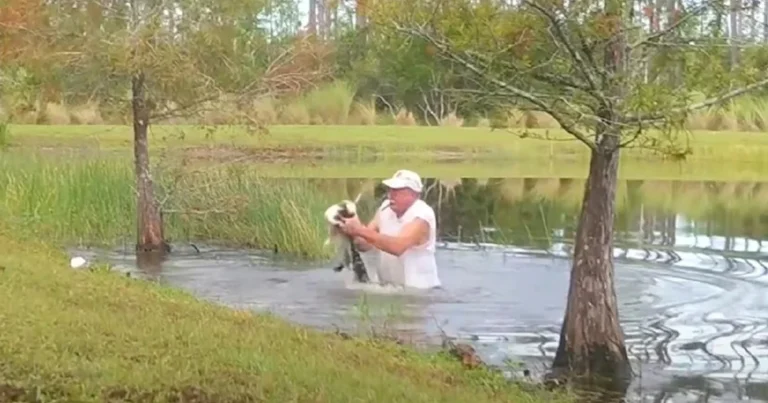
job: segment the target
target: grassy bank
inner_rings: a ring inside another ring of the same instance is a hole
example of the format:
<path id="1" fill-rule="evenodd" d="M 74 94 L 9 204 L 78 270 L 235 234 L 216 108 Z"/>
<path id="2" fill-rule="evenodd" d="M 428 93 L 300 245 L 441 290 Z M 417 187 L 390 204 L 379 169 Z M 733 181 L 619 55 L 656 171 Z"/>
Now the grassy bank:
<path id="1" fill-rule="evenodd" d="M 216 127 L 157 125 L 151 127 L 151 146 L 154 150 L 201 146 L 241 147 L 241 152 L 251 151 L 252 158 L 270 158 L 268 151 L 288 150 L 294 153 L 283 153 L 283 157 L 298 158 L 310 152 L 327 157 L 337 154 L 345 156 L 365 156 L 373 153 L 397 155 L 401 158 L 410 156 L 420 158 L 456 158 L 498 156 L 514 161 L 539 162 L 543 160 L 574 160 L 585 161 L 588 157 L 587 148 L 562 131 L 538 129 L 532 131 L 542 135 L 547 132 L 552 140 L 523 138 L 505 131 L 484 128 L 448 127 L 347 126 L 273 126 L 269 135 L 252 134 L 240 126 L 222 126 Z M 124 151 L 132 150 L 132 134 L 130 126 L 82 126 L 10 125 L 10 144 L 18 147 L 45 148 L 51 151 L 68 147 Z M 677 141 L 681 144 L 689 142 L 693 152 L 688 159 L 715 162 L 721 161 L 762 162 L 768 152 L 768 135 L 755 132 L 725 132 L 697 131 L 687 135 L 681 134 Z M 624 159 L 658 160 L 658 155 L 648 150 L 631 148 L 624 151 Z"/>
<path id="2" fill-rule="evenodd" d="M 405 401 L 530 402 L 563 401 L 560 397 L 527 393 L 490 375 L 462 370 L 457 362 L 438 356 L 427 356 L 383 342 L 350 340 L 290 325 L 274 317 L 232 310 L 197 300 L 183 292 L 105 272 L 74 271 L 68 268 L 66 255 L 39 242 L 20 242 L 3 226 L 0 230 L 0 292 L 5 302 L 0 305 L 0 356 L 0 400 L 91 401 L 171 401 L 183 397 L 181 401 L 211 402 L 276 401 Z"/>

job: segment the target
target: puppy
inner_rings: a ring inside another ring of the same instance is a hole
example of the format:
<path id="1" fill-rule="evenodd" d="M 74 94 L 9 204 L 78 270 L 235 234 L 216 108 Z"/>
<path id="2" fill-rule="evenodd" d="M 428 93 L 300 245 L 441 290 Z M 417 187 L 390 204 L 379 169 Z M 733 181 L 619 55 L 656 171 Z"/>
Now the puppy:
<path id="1" fill-rule="evenodd" d="M 333 268 L 335 272 L 340 272 L 344 267 L 348 267 L 354 272 L 356 280 L 361 283 L 366 283 L 370 282 L 366 267 L 352 238 L 343 232 L 340 227 L 342 223 L 341 218 L 349 219 L 356 216 L 356 202 L 344 200 L 341 202 L 330 206 L 325 212 L 324 216 L 329 225 L 328 239 L 325 241 L 325 245 L 334 244 L 336 250 L 335 259 L 337 263 Z"/>

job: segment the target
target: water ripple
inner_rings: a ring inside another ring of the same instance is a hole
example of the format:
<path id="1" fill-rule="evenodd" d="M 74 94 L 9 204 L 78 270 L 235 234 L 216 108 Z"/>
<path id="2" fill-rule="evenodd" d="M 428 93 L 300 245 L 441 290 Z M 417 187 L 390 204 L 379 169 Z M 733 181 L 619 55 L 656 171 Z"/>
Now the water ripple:
<path id="1" fill-rule="evenodd" d="M 760 365 L 768 359 L 768 267 L 762 243 L 744 241 L 740 252 L 714 250 L 717 239 L 705 242 L 678 236 L 679 247 L 623 243 L 615 249 L 617 295 L 629 353 L 642 375 L 629 392 L 656 401 L 695 401 L 709 395 L 709 401 L 743 400 L 747 397 L 768 402 L 768 369 Z M 406 293 L 398 289 L 366 288 L 370 310 L 386 311 L 388 307 L 405 316 L 401 328 L 433 339 L 442 330 L 473 343 L 488 360 L 501 366 L 507 357 L 517 357 L 532 363 L 549 361 L 556 351 L 569 280 L 571 246 L 561 241 L 544 251 L 487 244 L 442 243 L 437 256 L 445 289 L 424 294 Z M 201 248 L 200 254 L 177 253 L 162 267 L 161 280 L 190 290 L 203 297 L 226 304 L 272 311 L 297 322 L 323 327 L 333 324 L 352 329 L 355 323 L 355 306 L 364 290 L 347 287 L 343 278 L 325 265 L 279 264 L 255 253 Z M 136 270 L 132 255 L 114 252 L 102 256 L 126 270 Z M 98 252 L 79 252 L 93 256 Z"/>

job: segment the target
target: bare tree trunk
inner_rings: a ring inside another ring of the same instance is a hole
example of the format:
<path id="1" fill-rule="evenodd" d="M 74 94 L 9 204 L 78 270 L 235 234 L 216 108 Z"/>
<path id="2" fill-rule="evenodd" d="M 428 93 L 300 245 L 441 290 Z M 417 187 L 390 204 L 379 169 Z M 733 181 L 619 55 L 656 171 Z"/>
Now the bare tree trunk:
<path id="1" fill-rule="evenodd" d="M 763 33 L 763 41 L 767 43 L 768 43 L 768 0 L 765 0 L 763 6 L 763 21 L 762 25 Z"/>
<path id="2" fill-rule="evenodd" d="M 169 247 L 164 239 L 162 218 L 158 204 L 154 197 L 153 182 L 150 174 L 147 132 L 149 124 L 149 109 L 147 105 L 145 91 L 145 76 L 143 72 L 139 72 L 132 77 L 132 95 L 135 169 L 137 194 L 137 238 L 136 251 L 141 252 L 169 252 Z"/>
<path id="3" fill-rule="evenodd" d="M 676 225 L 677 213 L 669 213 L 667 217 L 667 223 L 666 221 L 667 229 L 667 235 L 668 245 L 674 247 L 676 244 Z"/>
<path id="4" fill-rule="evenodd" d="M 749 7 L 749 15 L 748 19 L 749 23 L 749 39 L 751 43 L 757 42 L 758 32 L 757 28 L 759 19 L 757 15 L 757 12 L 759 8 L 759 3 L 755 1 L 751 1 Z"/>
<path id="5" fill-rule="evenodd" d="M 331 38 L 333 34 L 333 26 L 332 15 L 333 17 L 331 6 L 332 4 L 330 0 L 323 0 L 323 13 L 324 11 L 323 20 L 323 39 L 327 40 Z"/>
<path id="6" fill-rule="evenodd" d="M 316 16 L 317 26 L 318 38 L 325 39 L 326 31 L 326 23 L 325 19 L 326 11 L 325 13 L 326 4 L 327 0 L 316 0 Z"/>
<path id="7" fill-rule="evenodd" d="M 623 333 L 619 322 L 618 307 L 614 286 L 613 245 L 613 228 L 615 213 L 615 197 L 618 175 L 619 150 L 600 149 L 592 152 L 590 166 L 574 248 L 573 263 L 565 316 L 561 331 L 559 344 L 553 364 L 554 369 L 565 370 L 580 375 L 590 376 L 597 375 L 628 378 L 631 371 L 625 346 Z"/>
<path id="8" fill-rule="evenodd" d="M 713 24 L 714 22 L 714 31 L 719 34 L 723 33 L 725 23 L 724 20 L 724 16 L 723 11 L 726 7 L 725 0 L 716 0 L 717 8 L 716 6 L 713 11 L 715 12 Z M 705 28 L 707 24 L 702 24 Z M 728 31 L 728 35 L 730 35 L 730 31 Z"/>
<path id="9" fill-rule="evenodd" d="M 678 14 L 677 7 L 677 0 L 667 0 L 667 22 L 664 28 L 666 30 L 670 30 L 672 40 L 677 40 L 676 36 L 679 36 L 679 33 L 671 28 L 678 23 L 681 14 Z M 667 74 L 669 74 L 667 78 L 670 85 L 674 87 L 678 86 L 682 78 L 683 72 L 685 66 L 683 61 L 681 59 L 678 63 L 673 63 Z M 668 54 L 671 58 L 676 59 L 680 57 L 674 52 L 669 52 Z M 683 11 L 682 4 L 680 10 Z"/>
<path id="10" fill-rule="evenodd" d="M 617 188 L 621 133 L 617 105 L 612 102 L 604 105 L 598 113 L 601 123 L 597 124 L 595 146 L 591 153 L 590 166 L 575 240 L 573 262 L 565 315 L 560 336 L 559 344 L 553 364 L 555 370 L 566 371 L 577 377 L 604 378 L 614 381 L 612 386 L 626 388 L 631 377 L 631 369 L 619 320 L 618 305 L 615 293 L 613 255 L 616 188 Z M 623 24 L 627 17 L 620 1 L 612 0 L 606 1 L 606 15 L 614 17 L 623 23 L 615 27 L 610 43 L 605 48 L 605 69 L 611 74 L 623 75 L 627 68 L 627 62 L 625 57 L 626 37 L 623 31 Z M 622 81 L 615 81 L 608 92 L 617 100 L 623 99 L 626 86 Z"/>
<path id="11" fill-rule="evenodd" d="M 739 18 L 739 14 L 741 11 L 741 4 L 740 0 L 730 0 L 730 25 L 729 29 L 730 47 L 730 55 L 731 69 L 733 70 L 738 67 L 740 56 L 740 51 L 738 43 L 741 37 L 740 33 Z"/>
<path id="12" fill-rule="evenodd" d="M 331 18 L 332 24 L 331 33 L 333 38 L 337 38 L 340 29 L 339 26 L 339 11 L 340 7 L 339 2 L 336 2 L 336 3 L 332 10 L 331 14 L 332 14 Z"/>
<path id="13" fill-rule="evenodd" d="M 309 0 L 309 24 L 308 30 L 310 34 L 314 36 L 317 35 L 317 0 Z"/>
<path id="14" fill-rule="evenodd" d="M 367 17 L 367 0 L 356 0 L 355 21 L 355 26 L 357 30 L 361 30 L 366 27 Z"/>

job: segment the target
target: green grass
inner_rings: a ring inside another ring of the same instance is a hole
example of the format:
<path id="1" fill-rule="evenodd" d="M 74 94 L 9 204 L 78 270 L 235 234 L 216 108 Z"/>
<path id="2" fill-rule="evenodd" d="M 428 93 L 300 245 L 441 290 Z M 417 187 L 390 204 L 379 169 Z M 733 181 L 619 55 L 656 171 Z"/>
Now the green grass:
<path id="1" fill-rule="evenodd" d="M 4 228 L 0 230 L 0 290 L 4 303 L 0 305 L 0 380 L 0 395 L 9 400 L 14 396 L 27 400 L 97 402 L 108 396 L 121 401 L 169 401 L 184 394 L 184 401 L 213 402 L 274 401 L 322 401 L 345 402 L 359 401 L 472 402 L 565 402 L 563 397 L 533 391 L 523 392 L 520 387 L 484 372 L 463 370 L 458 363 L 438 355 L 426 355 L 389 343 L 361 338 L 350 340 L 289 324 L 272 316 L 233 310 L 195 299 L 189 294 L 152 283 L 132 279 L 105 271 L 75 271 L 68 268 L 66 255 L 46 245 L 35 241 L 20 241 Z"/>
<path id="2" fill-rule="evenodd" d="M 448 152 L 452 156 L 503 156 L 516 161 L 531 161 L 573 159 L 585 161 L 588 157 L 587 148 L 560 130 L 549 130 L 552 141 L 527 138 L 523 139 L 504 130 L 491 131 L 487 128 L 399 126 L 273 126 L 269 135 L 250 134 L 240 126 L 220 126 L 216 130 L 200 126 L 156 125 L 151 127 L 151 145 L 153 149 L 211 145 L 241 146 L 259 150 L 271 148 L 315 149 L 328 153 L 342 149 L 348 153 L 363 155 L 373 152 L 402 154 L 408 152 L 421 159 L 445 156 Z M 97 147 L 110 150 L 127 150 L 131 148 L 132 136 L 130 126 L 24 125 L 10 125 L 14 145 L 25 147 Z M 719 132 L 697 131 L 690 134 L 690 143 L 694 151 L 689 160 L 757 162 L 763 161 L 768 154 L 768 134 L 755 132 Z M 648 150 L 628 149 L 624 151 L 624 159 L 643 159 L 658 160 L 658 156 Z M 545 129 L 531 129 L 537 133 L 544 133 Z M 681 143 L 686 136 L 680 135 Z"/>
<path id="3" fill-rule="evenodd" d="M 256 171 L 233 166 L 194 171 L 185 170 L 181 167 L 163 167 L 154 171 L 165 214 L 166 235 L 171 241 L 202 240 L 272 249 L 276 247 L 279 253 L 313 259 L 328 256 L 329 250 L 322 247 L 325 236 L 322 213 L 327 206 L 349 195 L 345 187 L 335 186 L 322 187 L 310 181 L 288 181 L 264 178 Z M 130 160 L 121 158 L 97 159 L 54 160 L 7 154 L 0 161 L 0 214 L 19 231 L 60 244 L 103 245 L 134 241 L 135 213 L 134 179 Z"/>
<path id="4" fill-rule="evenodd" d="M 351 198 L 362 192 L 361 216 L 366 220 L 375 202 L 373 192 L 382 177 L 403 166 L 416 169 L 428 176 L 435 175 L 449 181 L 481 173 L 480 177 L 498 178 L 509 171 L 487 165 L 456 164 L 444 166 L 427 163 L 370 165 L 337 164 L 288 168 L 280 165 L 239 164 L 200 166 L 178 165 L 178 161 L 170 159 L 155 164 L 154 176 L 164 212 L 165 234 L 171 242 L 201 242 L 278 251 L 281 256 L 313 260 L 330 258 L 331 248 L 322 247 L 327 234 L 321 214 L 327 206 L 343 198 Z M 64 246 L 113 246 L 135 242 L 135 201 L 132 163 L 129 157 L 95 158 L 45 158 L 38 155 L 5 153 L 0 161 L 0 216 L 19 233 Z M 701 218 L 725 206 L 730 213 L 742 211 L 747 218 L 754 216 L 753 210 L 766 200 L 764 177 L 746 178 L 745 171 L 735 172 L 731 166 L 687 173 L 686 180 L 679 183 L 668 182 L 673 173 L 651 167 L 645 172 L 629 170 L 627 174 L 644 181 L 634 203 Z M 538 199 L 579 210 L 584 185 L 583 170 L 574 164 L 570 173 L 562 166 L 550 173 L 538 167 L 523 174 L 529 179 L 510 177 L 481 188 L 480 201 L 506 202 L 511 207 L 494 209 L 494 220 L 510 223 L 501 230 L 520 231 L 525 222 L 512 222 L 508 215 L 518 214 L 515 206 L 527 192 Z M 456 214 L 463 216 L 478 200 L 454 200 L 457 189 L 443 189 L 444 203 L 453 203 L 461 207 Z M 617 190 L 617 207 L 622 214 L 628 207 L 627 182 L 621 181 Z M 437 190 L 429 188 L 424 197 L 436 204 Z M 472 221 L 485 216 L 485 209 L 463 218 Z M 716 185 L 706 184 L 712 178 L 724 181 Z M 577 179 L 569 183 L 561 180 L 568 177 Z"/>

